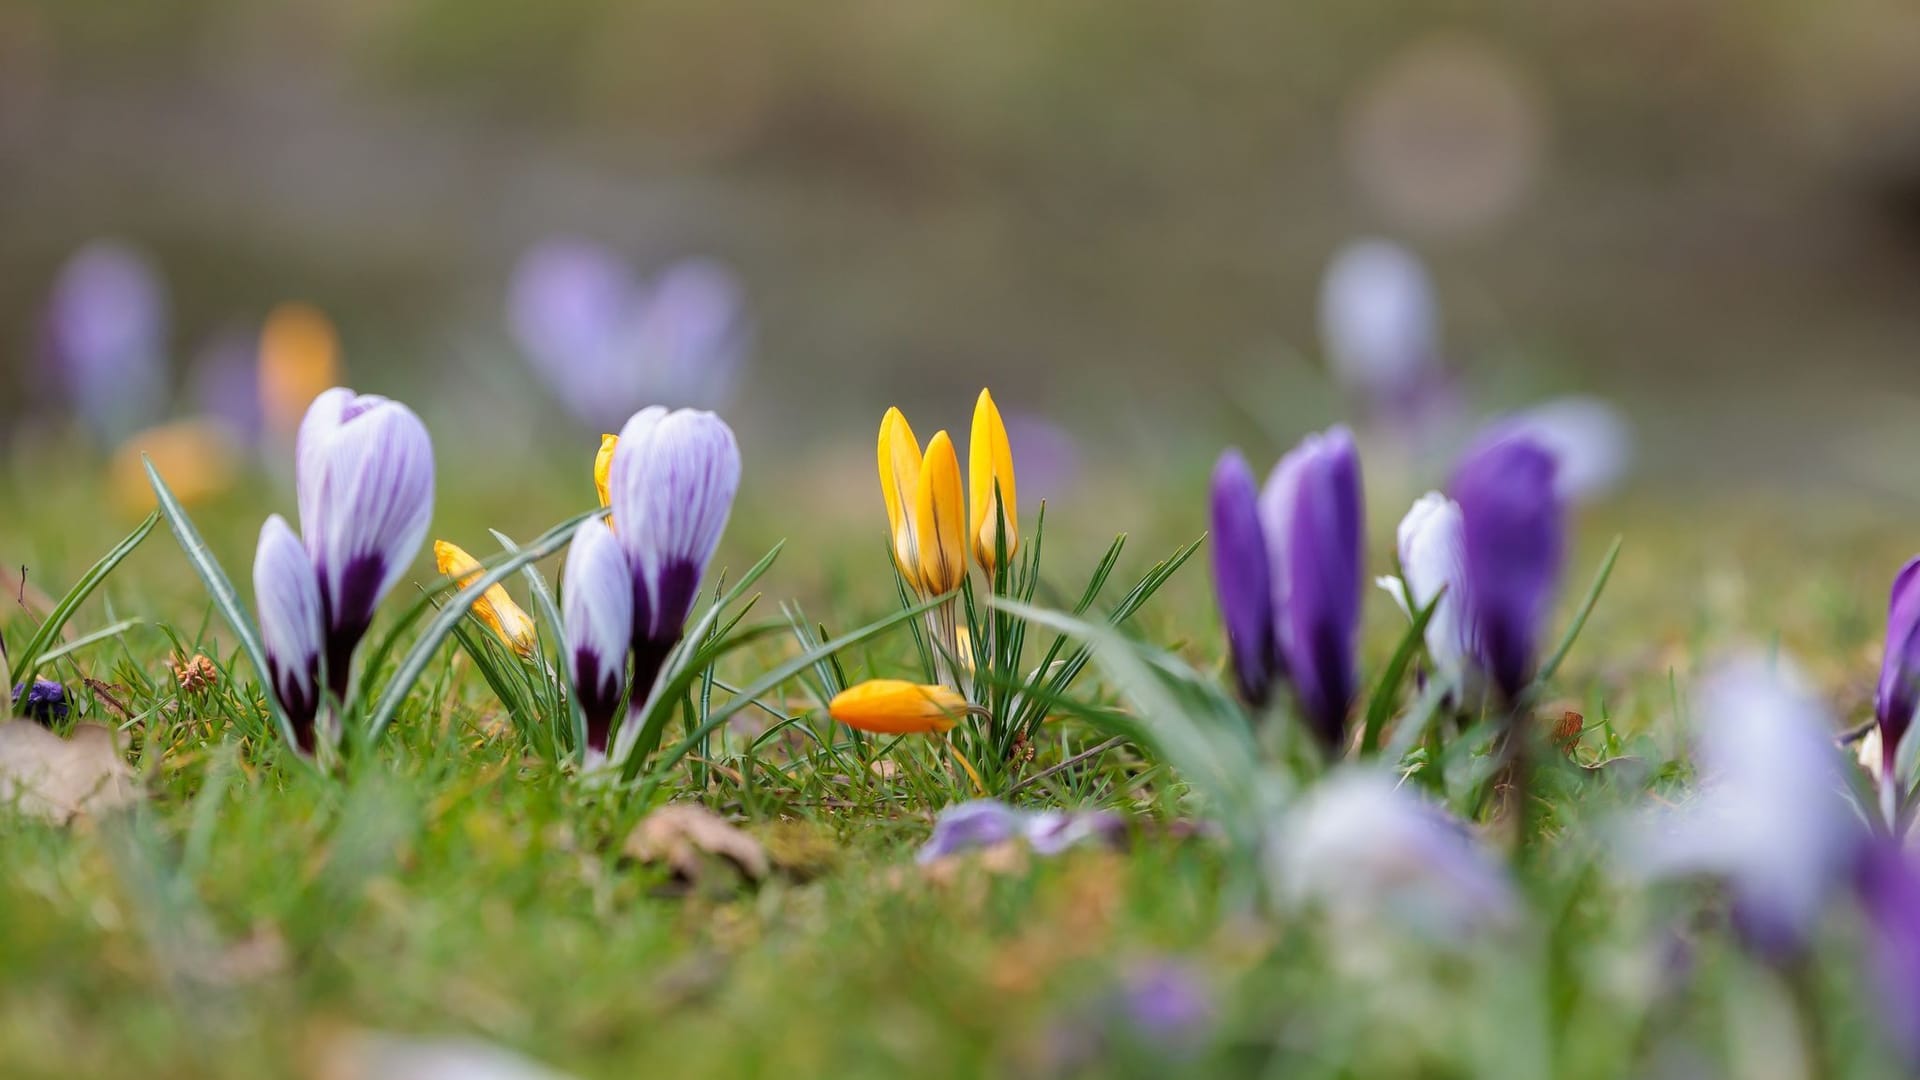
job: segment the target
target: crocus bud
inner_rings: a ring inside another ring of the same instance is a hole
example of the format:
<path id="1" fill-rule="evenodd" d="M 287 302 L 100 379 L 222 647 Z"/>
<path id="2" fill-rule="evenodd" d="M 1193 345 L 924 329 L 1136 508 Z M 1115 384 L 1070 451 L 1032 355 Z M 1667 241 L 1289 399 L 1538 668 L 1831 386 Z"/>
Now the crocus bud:
<path id="1" fill-rule="evenodd" d="M 434 462 L 430 437 L 420 419 L 404 405 L 376 395 L 358 395 L 346 388 L 333 388 L 316 398 L 302 423 L 296 444 L 296 482 L 302 536 L 318 580 L 327 630 L 326 663 L 331 690 L 344 698 L 352 652 L 369 625 L 378 602 L 404 575 L 426 538 L 434 500 Z"/>
<path id="2" fill-rule="evenodd" d="M 523 657 L 531 657 L 537 644 L 537 631 L 532 619 L 515 603 L 503 585 L 496 584 L 486 589 L 471 608 L 473 614 L 503 642 Z M 442 575 L 455 579 L 462 588 L 484 576 L 485 568 L 465 550 L 448 541 L 436 540 L 433 546 L 437 567 Z"/>
<path id="3" fill-rule="evenodd" d="M 562 600 L 566 658 L 576 694 L 586 720 L 588 748 L 604 753 L 609 748 L 613 722 L 620 701 L 633 627 L 634 582 L 626 556 L 610 530 L 596 518 L 585 522 L 574 535 L 565 567 Z"/>
<path id="4" fill-rule="evenodd" d="M 638 375 L 622 362 L 619 341 L 629 330 L 640 285 L 630 269 L 612 252 L 600 245 L 583 240 L 555 239 L 533 248 L 521 258 L 514 271 L 507 302 L 509 326 L 528 361 L 558 399 L 583 422 L 603 430 L 617 425 L 638 406 Z"/>
<path id="5" fill-rule="evenodd" d="M 679 641 L 702 577 L 724 531 L 739 484 L 742 463 L 734 435 L 725 422 L 711 412 L 653 407 L 634 415 L 623 428 L 614 454 L 609 481 L 618 539 L 627 557 L 632 577 L 633 708 L 642 708 L 669 650 Z"/>
<path id="6" fill-rule="evenodd" d="M 879 432 L 877 453 L 880 484 L 888 518 L 890 545 L 898 570 L 914 590 L 920 589 L 918 540 L 914 528 L 914 501 L 922 459 L 919 444 L 907 420 L 898 408 L 889 408 L 883 417 Z"/>
<path id="7" fill-rule="evenodd" d="M 1855 879 L 1869 930 L 1867 945 L 1875 978 L 1879 1009 L 1891 1042 L 1901 1053 L 1910 1073 L 1920 1066 L 1920 870 L 1897 842 L 1876 842 L 1864 855 Z"/>
<path id="8" fill-rule="evenodd" d="M 53 375 L 94 437 L 112 443 L 157 417 L 159 404 L 165 400 L 167 376 L 167 304 L 161 279 L 138 252 L 113 242 L 100 241 L 87 245 L 66 261 L 55 284 L 44 325 L 44 349 Z"/>
<path id="9" fill-rule="evenodd" d="M 731 270 L 708 258 L 687 258 L 671 264 L 658 273 L 640 301 L 633 342 L 648 399 L 675 405 L 717 407 L 730 398 L 751 338 L 743 287 Z"/>
<path id="10" fill-rule="evenodd" d="M 1361 480 L 1357 455 L 1350 433 L 1338 427 L 1307 437 L 1281 460 L 1261 493 L 1258 506 L 1262 532 L 1268 548 L 1278 648 L 1284 670 L 1293 684 L 1304 721 L 1329 749 L 1341 743 L 1355 685 L 1354 656 L 1359 623 L 1364 537 Z"/>
<path id="11" fill-rule="evenodd" d="M 1564 509 L 1555 488 L 1555 457 L 1532 438 L 1496 431 L 1471 447 L 1456 468 L 1449 491 L 1460 512 L 1463 576 L 1463 615 L 1478 664 L 1508 701 L 1516 700 L 1535 674 L 1539 637 L 1552 604 L 1564 556 Z"/>
<path id="12" fill-rule="evenodd" d="M 1227 635 L 1236 679 L 1242 697 L 1252 705 L 1262 705 L 1268 699 L 1278 657 L 1268 549 L 1260 524 L 1254 475 L 1239 451 L 1228 451 L 1220 457 L 1213 472 L 1210 503 L 1211 537 L 1215 594 Z"/>
<path id="13" fill-rule="evenodd" d="M 269 516 L 260 533 L 253 573 L 258 620 L 268 668 L 266 674 L 270 689 L 289 718 L 300 749 L 311 753 L 315 747 L 315 722 L 320 702 L 320 662 L 325 638 L 323 612 L 318 579 L 306 550 L 282 516 Z"/>
<path id="14" fill-rule="evenodd" d="M 967 713 L 967 701 L 950 687 L 934 684 L 923 685 L 895 679 L 873 679 L 842 690 L 829 703 L 828 712 L 835 720 L 859 730 L 883 734 L 938 733 L 951 729 Z"/>
<path id="15" fill-rule="evenodd" d="M 957 456 L 947 432 L 939 431 L 930 441 L 915 484 L 913 505 L 914 531 L 918 545 L 920 584 L 928 595 L 944 594 L 960 587 L 968 569 L 964 499 Z"/>
<path id="16" fill-rule="evenodd" d="M 1379 578 L 1379 585 L 1404 607 L 1410 596 L 1416 614 L 1440 598 L 1425 629 L 1425 644 L 1437 674 L 1457 687 L 1464 676 L 1470 648 L 1461 614 L 1464 568 L 1462 550 L 1460 507 L 1438 492 L 1430 492 L 1417 499 L 1398 526 L 1397 547 L 1403 578 Z"/>
<path id="17" fill-rule="evenodd" d="M 969 445 L 969 467 L 971 520 L 969 529 L 975 558 L 985 572 L 993 573 L 1001 558 L 998 541 L 1003 527 L 1006 541 L 1005 558 L 1010 561 L 1019 541 L 1016 488 L 1013 458 L 1006 427 L 989 392 L 983 388 L 976 402 Z"/>
<path id="18" fill-rule="evenodd" d="M 1875 713 L 1880 735 L 1882 783 L 1890 787 L 1894 781 L 1900 743 L 1911 724 L 1920 701 L 1920 557 L 1904 565 L 1894 580 L 1890 595 L 1882 668 L 1877 692 Z"/>

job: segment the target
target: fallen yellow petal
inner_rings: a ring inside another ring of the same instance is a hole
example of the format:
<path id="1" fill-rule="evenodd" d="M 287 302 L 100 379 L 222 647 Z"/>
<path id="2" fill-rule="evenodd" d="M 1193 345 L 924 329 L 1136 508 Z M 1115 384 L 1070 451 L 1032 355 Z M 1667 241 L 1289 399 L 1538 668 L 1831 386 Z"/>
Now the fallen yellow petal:
<path id="1" fill-rule="evenodd" d="M 512 649 L 522 657 L 531 657 L 536 644 L 536 631 L 532 619 L 514 603 L 506 589 L 499 583 L 486 589 L 472 607 L 472 612 Z M 463 588 L 483 575 L 486 569 L 456 544 L 442 540 L 435 540 L 434 549 L 437 567 L 442 574 L 456 579 Z"/>
<path id="2" fill-rule="evenodd" d="M 882 734 L 937 733 L 951 729 L 968 708 L 966 700 L 957 692 L 947 686 L 915 684 L 905 680 L 875 679 L 842 690 L 829 704 L 828 711 L 835 720 L 859 730 Z"/>

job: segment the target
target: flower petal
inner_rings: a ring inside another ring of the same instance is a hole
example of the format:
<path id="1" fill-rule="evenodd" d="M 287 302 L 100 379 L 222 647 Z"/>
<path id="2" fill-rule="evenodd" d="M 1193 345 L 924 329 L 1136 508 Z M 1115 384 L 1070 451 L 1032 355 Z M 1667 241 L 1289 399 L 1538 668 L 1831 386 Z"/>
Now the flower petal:
<path id="1" fill-rule="evenodd" d="M 835 720 L 860 730 L 884 734 L 898 734 L 943 732 L 952 728 L 967 709 L 966 700 L 953 689 L 940 685 L 923 685 L 895 679 L 874 679 L 844 689 L 831 700 L 827 710 Z"/>
<path id="2" fill-rule="evenodd" d="M 1414 502 L 1397 529 L 1397 546 L 1407 591 L 1421 611 L 1446 590 L 1429 621 L 1425 634 L 1428 654 L 1442 677 L 1455 680 L 1462 678 L 1469 649 L 1460 615 L 1464 573 L 1459 506 L 1438 492 L 1429 492 Z"/>
<path id="3" fill-rule="evenodd" d="M 1456 469 L 1449 489 L 1461 512 L 1462 590 L 1463 616 L 1478 664 L 1508 700 L 1513 700 L 1533 677 L 1540 633 L 1553 600 L 1564 557 L 1564 511 L 1556 489 L 1554 455 L 1535 440 L 1496 428 L 1470 448 Z"/>
<path id="4" fill-rule="evenodd" d="M 263 646 L 267 654 L 268 682 L 293 724 L 305 750 L 313 750 L 313 725 L 320 701 L 319 666 L 325 636 L 318 580 L 306 550 L 282 516 L 273 515 L 262 525 L 253 571 L 256 604 Z"/>
<path id="5" fill-rule="evenodd" d="M 1003 516 L 1007 548 L 1005 556 L 1009 561 L 1018 546 L 1017 499 L 1013 458 L 1006 428 L 989 391 L 983 388 L 976 402 L 969 445 L 970 530 L 975 558 L 983 569 L 991 573 L 999 563 L 998 540 Z"/>
<path id="6" fill-rule="evenodd" d="M 915 484 L 913 508 L 914 532 L 918 547 L 921 588 L 929 595 L 943 594 L 958 588 L 967 572 L 964 496 L 958 461 L 950 437 L 941 430 L 930 441 Z"/>
<path id="7" fill-rule="evenodd" d="M 633 586 L 628 561 L 613 533 L 597 519 L 583 523 L 572 540 L 564 571 L 562 602 L 567 665 L 587 720 L 589 747 L 603 751 L 608 747 L 612 723 L 621 695 L 633 623 Z"/>
<path id="8" fill-rule="evenodd" d="M 1260 497 L 1260 522 L 1270 552 L 1277 647 L 1308 726 L 1329 748 L 1340 742 L 1355 686 L 1354 660 L 1363 584 L 1363 508 L 1359 464 L 1351 435 L 1342 427 L 1307 437 L 1281 461 Z"/>
<path id="9" fill-rule="evenodd" d="M 914 529 L 913 505 L 922 459 L 919 443 L 904 415 L 896 408 L 889 408 L 882 420 L 878 442 L 878 464 L 880 484 L 885 503 L 892 549 L 899 570 L 913 588 L 918 589 L 919 545 Z"/>
<path id="10" fill-rule="evenodd" d="M 1276 666 L 1275 623 L 1268 551 L 1259 518 L 1255 480 L 1246 460 L 1236 450 L 1223 453 L 1213 472 L 1210 500 L 1210 515 L 1215 595 L 1228 638 L 1234 669 L 1242 696 L 1251 704 L 1263 704 L 1268 697 Z"/>
<path id="11" fill-rule="evenodd" d="M 611 506 L 610 475 L 613 458 L 620 439 L 616 435 L 602 434 L 600 445 L 595 457 L 593 469 L 594 483 L 600 506 L 607 507 Z"/>
<path id="12" fill-rule="evenodd" d="M 495 584 L 484 591 L 472 607 L 472 612 L 506 644 L 522 657 L 531 657 L 538 636 L 533 621 L 513 600 L 503 584 Z M 466 551 L 448 541 L 435 540 L 433 546 L 437 568 L 441 574 L 456 580 L 462 589 L 485 574 L 485 568 Z"/>
<path id="13" fill-rule="evenodd" d="M 635 638 L 670 644 L 678 639 L 704 573 L 724 530 L 740 482 L 741 462 L 733 431 L 711 411 L 649 409 L 631 419 L 621 434 L 610 472 L 612 507 L 622 526 L 617 534 L 635 574 Z"/>

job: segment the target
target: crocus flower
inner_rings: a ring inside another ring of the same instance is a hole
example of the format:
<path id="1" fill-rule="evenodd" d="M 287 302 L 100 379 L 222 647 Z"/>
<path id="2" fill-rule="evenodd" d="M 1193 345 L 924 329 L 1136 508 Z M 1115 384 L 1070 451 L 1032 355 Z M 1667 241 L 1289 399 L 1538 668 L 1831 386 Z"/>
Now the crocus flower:
<path id="1" fill-rule="evenodd" d="M 1900 569 L 1891 588 L 1881 675 L 1877 689 L 1875 713 L 1879 736 L 1880 778 L 1884 807 L 1890 819 L 1894 810 L 1893 800 L 1897 797 L 1897 764 L 1900 746 L 1920 704 L 1920 557 L 1916 557 Z"/>
<path id="2" fill-rule="evenodd" d="M 1536 440 L 1496 429 L 1475 443 L 1456 467 L 1449 490 L 1460 514 L 1463 616 L 1477 664 L 1509 702 L 1517 699 L 1535 674 L 1539 638 L 1552 604 L 1564 556 L 1564 508 L 1555 486 L 1555 458 Z"/>
<path id="3" fill-rule="evenodd" d="M 162 281 L 143 256 L 132 249 L 110 241 L 97 241 L 80 249 L 63 265 L 53 289 L 43 330 L 45 360 L 83 422 L 97 439 L 112 444 L 158 416 L 167 391 L 167 306 Z"/>
<path id="4" fill-rule="evenodd" d="M 1416 418 L 1443 391 L 1438 311 L 1428 273 L 1417 257 L 1399 245 L 1378 239 L 1356 241 L 1341 249 L 1324 274 L 1320 296 L 1321 337 L 1333 374 L 1342 384 L 1362 395 L 1377 412 L 1401 420 Z"/>
<path id="5" fill-rule="evenodd" d="M 621 698 L 634 625 L 634 580 L 624 552 L 606 525 L 595 519 L 585 522 L 574 535 L 565 568 L 562 601 L 567 665 L 586 720 L 588 748 L 603 753 L 608 749 L 614 719 Z"/>
<path id="6" fill-rule="evenodd" d="M 1215 591 L 1240 692 L 1250 704 L 1265 704 L 1279 662 L 1268 551 L 1258 514 L 1256 479 L 1242 454 L 1231 449 L 1223 454 L 1214 468 L 1211 490 L 1211 534 Z"/>
<path id="7" fill-rule="evenodd" d="M 1471 647 L 1461 615 L 1464 569 L 1460 507 L 1439 492 L 1429 492 L 1416 500 L 1397 528 L 1397 547 L 1402 576 L 1379 577 L 1375 583 L 1405 609 L 1410 598 L 1415 610 L 1407 611 L 1410 617 L 1439 599 L 1424 633 L 1427 652 L 1439 676 L 1458 688 L 1464 678 Z"/>
<path id="8" fill-rule="evenodd" d="M 1910 1069 L 1920 1068 L 1920 869 L 1898 845 L 1885 841 L 1873 844 L 1863 855 L 1856 877 L 1856 885 L 1870 931 L 1867 943 L 1881 1013 L 1892 1041 L 1904 1057 Z"/>
<path id="9" fill-rule="evenodd" d="M 175 496 L 186 506 L 204 502 L 227 492 L 235 481 L 238 452 L 228 429 L 204 419 L 194 418 L 170 422 L 132 434 L 116 449 L 109 464 L 110 487 L 115 505 L 130 516 L 146 515 L 157 503 L 142 460 L 148 458 L 167 479 Z"/>
<path id="10" fill-rule="evenodd" d="M 968 710 L 968 703 L 960 694 L 948 687 L 935 684 L 923 685 L 897 679 L 873 679 L 842 690 L 829 702 L 828 713 L 837 721 L 860 730 L 883 734 L 936 733 L 951 729 Z"/>
<path id="11" fill-rule="evenodd" d="M 538 636 L 533 621 L 513 600 L 503 585 L 495 584 L 484 591 L 471 608 L 473 614 L 507 645 L 522 657 L 532 657 Z M 485 568 L 466 551 L 449 541 L 435 540 L 433 546 L 437 568 L 442 575 L 455 579 L 462 588 L 483 576 Z"/>
<path id="12" fill-rule="evenodd" d="M 323 312 L 306 304 L 290 303 L 277 306 L 270 312 L 262 328 L 258 345 L 258 389 L 260 410 L 268 429 L 281 439 L 295 432 L 322 393 L 337 385 L 341 376 L 338 336 L 332 323 Z"/>
<path id="13" fill-rule="evenodd" d="M 312 656 L 322 656 L 328 691 L 343 701 L 349 684 L 352 654 L 371 622 L 379 601 L 401 579 L 425 540 L 432 509 L 434 484 L 432 442 L 419 418 L 404 405 L 376 395 L 358 395 L 346 388 L 333 388 L 316 398 L 301 424 L 296 444 L 296 484 L 304 559 L 289 549 L 292 531 L 276 516 L 263 528 L 255 565 L 256 596 L 272 684 L 293 721 L 303 749 L 312 749 L 319 696 L 311 687 Z M 319 641 L 308 614 L 320 612 Z"/>
<path id="14" fill-rule="evenodd" d="M 970 530 L 975 558 L 983 570 L 993 574 L 1002 556 L 1009 562 L 1018 546 L 1017 502 L 1012 453 L 1006 428 L 989 391 L 983 388 L 976 402 L 969 445 L 969 466 L 971 521 Z M 999 552 L 999 535 L 1003 527 L 1007 551 Z"/>
<path id="15" fill-rule="evenodd" d="M 12 690 L 12 701 L 14 709 L 21 715 L 45 725 L 65 719 L 69 711 L 69 705 L 65 687 L 59 681 L 37 677 L 30 688 L 23 683 L 15 685 Z"/>
<path id="16" fill-rule="evenodd" d="M 1229 453 L 1216 467 L 1212 494 L 1216 593 L 1234 650 L 1235 666 L 1243 694 L 1252 702 L 1262 701 L 1273 673 L 1284 673 L 1292 683 L 1305 725 L 1329 748 L 1340 743 L 1355 686 L 1354 657 L 1359 620 L 1364 534 L 1360 471 L 1351 435 L 1343 427 L 1308 436 L 1282 459 L 1249 508 L 1251 478 L 1237 454 Z"/>
<path id="17" fill-rule="evenodd" d="M 228 328 L 217 334 L 202 350 L 196 359 L 192 377 L 192 392 L 195 405 L 200 414 L 221 425 L 240 446 L 255 446 L 265 431 L 265 417 L 261 404 L 258 335 L 236 328 Z"/>
<path id="18" fill-rule="evenodd" d="M 595 457 L 593 468 L 594 483 L 600 506 L 606 508 L 611 506 L 610 476 L 614 454 L 619 442 L 618 436 L 610 434 L 602 434 L 600 445 Z M 607 524 L 612 524 L 610 517 Z"/>
<path id="19" fill-rule="evenodd" d="M 1496 861 L 1479 847 L 1466 825 L 1397 784 L 1392 776 L 1372 771 L 1349 770 L 1325 778 L 1287 815 L 1275 837 L 1271 867 L 1278 894 L 1291 904 L 1316 907 L 1339 919 L 1389 923 L 1443 941 L 1464 933 L 1494 928 L 1511 920 L 1518 909 L 1512 887 Z"/>
<path id="20" fill-rule="evenodd" d="M 1631 463 L 1633 447 L 1632 429 L 1618 409 L 1598 397 L 1572 396 L 1539 403 L 1508 418 L 1501 426 L 1510 434 L 1529 437 L 1547 449 L 1556 459 L 1555 488 L 1561 500 L 1579 504 L 1603 496 L 1619 485 Z"/>
<path id="21" fill-rule="evenodd" d="M 602 245 L 580 240 L 553 240 L 528 251 L 515 270 L 508 301 L 510 327 L 530 363 L 571 411 L 594 427 L 609 428 L 649 402 L 710 406 L 720 404 L 730 393 L 751 338 L 741 287 L 729 270 L 709 260 L 689 259 L 670 265 L 651 282 L 642 282 L 622 260 Z"/>
<path id="22" fill-rule="evenodd" d="M 640 711 L 670 650 L 680 639 L 700 581 L 724 531 L 739 484 L 741 461 L 733 433 L 725 422 L 711 412 L 650 407 L 634 415 L 622 429 L 609 470 L 609 486 L 618 539 L 628 562 L 632 607 L 633 711 Z"/>
<path id="23" fill-rule="evenodd" d="M 1653 875 L 1704 874 L 1724 880 L 1732 893 L 1734 926 L 1742 941 L 1764 959 L 1785 960 L 1800 952 L 1832 891 L 1843 883 L 1858 854 L 1863 829 L 1845 794 L 1846 782 L 1827 713 L 1789 665 L 1744 659 L 1725 664 L 1708 677 L 1692 711 L 1703 786 L 1690 802 L 1663 813 L 1631 836 L 1630 856 L 1640 869 Z"/>
<path id="24" fill-rule="evenodd" d="M 932 836 L 917 854 L 916 861 L 923 864 L 953 855 L 1023 839 L 1036 854 L 1053 855 L 1082 844 L 1117 846 L 1124 838 L 1127 823 L 1119 816 L 1103 811 L 1023 811 L 998 800 L 980 799 L 947 807 L 937 816 Z"/>
<path id="25" fill-rule="evenodd" d="M 967 570 L 966 516 L 958 460 L 949 436 L 944 430 L 935 434 L 923 455 L 905 416 L 896 408 L 885 413 L 880 431 L 878 458 L 882 492 L 888 515 L 896 562 L 907 581 L 923 596 L 941 595 L 958 588 Z"/>

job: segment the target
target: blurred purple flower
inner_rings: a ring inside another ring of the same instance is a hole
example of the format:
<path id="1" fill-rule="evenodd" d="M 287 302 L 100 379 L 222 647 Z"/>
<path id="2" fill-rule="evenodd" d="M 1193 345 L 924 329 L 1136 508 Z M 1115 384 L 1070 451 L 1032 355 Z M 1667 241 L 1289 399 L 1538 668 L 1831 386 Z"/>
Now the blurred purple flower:
<path id="1" fill-rule="evenodd" d="M 1555 458 L 1535 440 L 1496 429 L 1476 442 L 1457 465 L 1449 491 L 1461 515 L 1462 601 L 1468 636 L 1479 665 L 1509 702 L 1516 700 L 1534 676 L 1540 632 L 1552 605 L 1564 557 L 1564 509 L 1555 488 Z"/>
<path id="2" fill-rule="evenodd" d="M 1531 438 L 1552 453 L 1556 464 L 1555 491 L 1564 502 L 1583 503 L 1611 492 L 1622 481 L 1630 465 L 1633 452 L 1632 428 L 1617 408 L 1596 397 L 1570 396 L 1535 405 L 1508 418 L 1499 425 L 1507 434 Z"/>
<path id="3" fill-rule="evenodd" d="M 58 681 L 37 677 L 30 688 L 23 683 L 17 684 L 12 688 L 13 706 L 21 715 L 45 725 L 65 719 L 69 711 L 69 704 L 64 686 Z"/>
<path id="4" fill-rule="evenodd" d="M 1017 839 L 1025 840 L 1036 854 L 1053 855 L 1083 844 L 1119 848 L 1124 842 L 1128 825 L 1123 817 L 1107 811 L 1024 811 L 997 800 L 981 799 L 946 807 L 937 818 L 932 835 L 915 856 L 920 864 L 969 851 L 993 847 Z"/>
<path id="5" fill-rule="evenodd" d="M 1454 397 L 1450 379 L 1442 364 L 1438 310 L 1428 272 L 1417 256 L 1405 248 L 1386 240 L 1366 239 L 1350 242 L 1338 252 L 1323 276 L 1320 297 L 1321 340 L 1333 375 L 1341 384 L 1361 397 L 1374 417 L 1401 426 L 1424 428 L 1450 411 Z"/>
<path id="6" fill-rule="evenodd" d="M 633 631 L 634 588 L 628 562 L 614 535 L 602 521 L 595 519 L 583 523 L 573 537 L 565 567 L 562 599 L 567 663 L 585 719 L 588 749 L 604 753 L 608 748 L 612 725 L 621 695 Z"/>
<path id="7" fill-rule="evenodd" d="M 664 661 L 682 635 L 702 577 L 725 529 L 740 482 L 741 460 L 734 434 L 726 422 L 711 412 L 650 407 L 634 415 L 621 430 L 609 471 L 609 494 L 617 538 L 626 558 L 632 599 L 630 647 L 633 663 L 629 718 L 636 719 L 644 711 Z"/>
<path id="8" fill-rule="evenodd" d="M 1880 737 L 1882 809 L 1892 821 L 1897 799 L 1897 767 L 1900 745 L 1920 704 L 1920 556 L 1905 564 L 1894 579 L 1889 601 L 1882 669 L 1877 690 L 1875 711 Z"/>
<path id="9" fill-rule="evenodd" d="M 191 387 L 195 406 L 202 415 L 217 420 L 241 444 L 251 446 L 259 443 L 266 425 L 260 393 L 258 333 L 230 326 L 216 335 L 201 351 L 195 361 Z"/>
<path id="10" fill-rule="evenodd" d="M 1861 857 L 1856 884 L 1869 926 L 1868 950 L 1877 985 L 1880 1011 L 1891 1039 L 1912 1069 L 1920 1069 L 1920 872 L 1909 855 L 1893 842 L 1881 841 L 1870 846 Z"/>
<path id="11" fill-rule="evenodd" d="M 398 402 L 337 387 L 317 396 L 303 419 L 296 442 L 296 486 L 300 524 L 299 551 L 291 528 L 276 515 L 263 526 L 255 566 L 256 601 L 274 689 L 292 719 L 303 750 L 313 750 L 319 697 L 314 675 L 316 653 L 323 660 L 327 686 L 336 699 L 346 699 L 353 653 L 370 624 L 377 605 L 406 572 L 426 538 L 433 508 L 434 460 L 430 437 L 416 414 Z M 316 650 L 314 615 L 319 615 L 320 648 Z"/>
<path id="12" fill-rule="evenodd" d="M 1427 803 L 1381 772 L 1350 770 L 1331 775 L 1313 788 L 1288 816 L 1278 834 L 1272 867 L 1277 893 L 1294 904 L 1316 906 L 1336 917 L 1372 923 L 1383 919 L 1441 941 L 1511 922 L 1518 909 L 1512 886 L 1498 863 L 1475 843 L 1471 830 L 1440 808 Z"/>
<path id="13" fill-rule="evenodd" d="M 1800 953 L 1830 894 L 1854 867 L 1863 835 L 1862 825 L 1845 795 L 1847 786 L 1828 715 L 1792 669 L 1750 658 L 1723 665 L 1706 680 L 1693 711 L 1703 787 L 1689 802 L 1664 813 L 1632 836 L 1631 857 L 1642 870 L 1656 876 L 1706 874 L 1725 880 L 1733 894 L 1733 926 L 1744 944 L 1760 957 L 1782 962 Z"/>
<path id="14" fill-rule="evenodd" d="M 1280 667 L 1292 683 L 1305 722 L 1327 748 L 1337 748 L 1342 740 L 1355 683 L 1354 661 L 1363 583 L 1364 524 L 1360 469 L 1352 437 L 1344 427 L 1337 427 L 1308 436 L 1282 459 L 1263 488 L 1258 503 L 1261 530 L 1267 546 Z"/>
<path id="15" fill-rule="evenodd" d="M 1077 487 L 1081 472 L 1081 453 L 1078 441 L 1067 429 L 1038 414 L 1010 411 L 1003 415 L 1013 459 L 1019 463 L 1019 483 L 1021 493 L 1047 500 L 1058 500 L 1070 496 Z"/>
<path id="16" fill-rule="evenodd" d="M 1137 966 L 1122 979 L 1117 995 L 1118 1014 L 1132 1034 L 1154 1046 L 1169 1049 L 1191 1048 L 1201 1043 L 1216 1025 L 1218 1009 L 1210 985 L 1196 970 L 1184 964 L 1168 960 L 1159 960 Z"/>
<path id="17" fill-rule="evenodd" d="M 1210 501 L 1213 581 L 1241 697 L 1255 706 L 1266 703 L 1279 660 L 1267 548 L 1258 513 L 1258 494 L 1252 471 L 1239 451 L 1229 450 L 1221 456 L 1213 472 Z"/>
<path id="18" fill-rule="evenodd" d="M 95 437 L 111 445 L 156 419 L 163 410 L 167 392 L 167 304 L 162 281 L 142 254 L 113 241 L 95 241 L 76 252 L 63 266 L 53 288 L 43 329 L 43 348 L 47 364 L 85 425 Z"/>
<path id="19" fill-rule="evenodd" d="M 651 282 L 642 282 L 625 262 L 601 244 L 562 238 L 542 244 L 524 255 L 515 271 L 508 300 L 509 324 L 523 352 L 559 399 L 585 423 L 608 432 L 641 408 L 656 404 L 717 406 L 729 398 L 750 341 L 742 291 L 733 273 L 714 261 L 692 258 L 668 266 Z"/>

